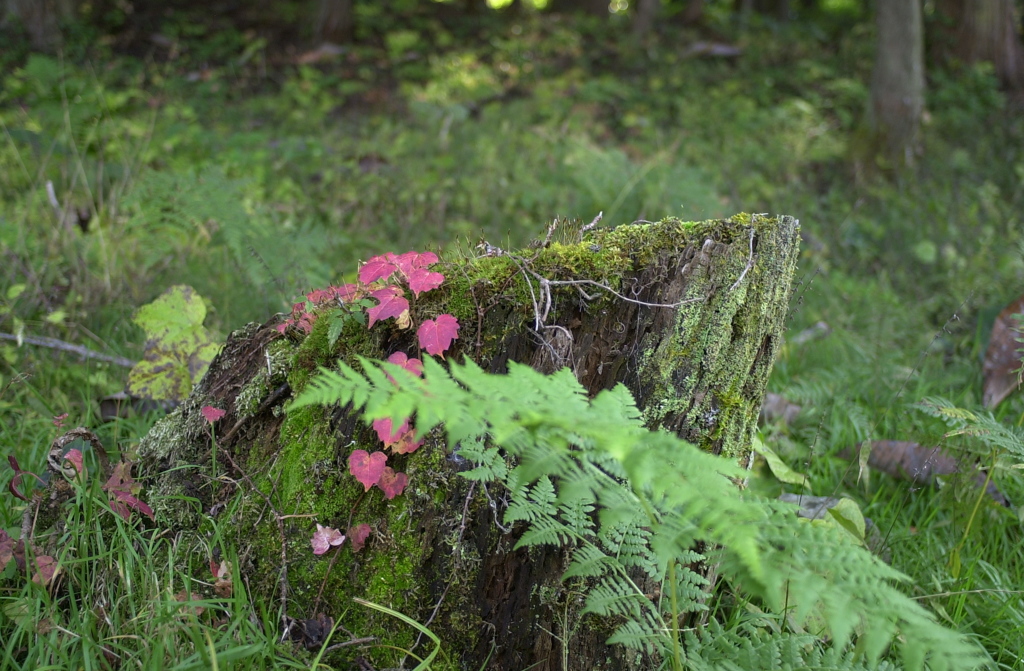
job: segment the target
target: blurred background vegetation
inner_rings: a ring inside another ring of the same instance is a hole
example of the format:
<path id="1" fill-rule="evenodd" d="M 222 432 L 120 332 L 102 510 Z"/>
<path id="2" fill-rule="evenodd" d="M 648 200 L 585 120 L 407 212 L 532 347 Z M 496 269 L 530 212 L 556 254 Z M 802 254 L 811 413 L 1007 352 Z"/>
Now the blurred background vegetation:
<path id="1" fill-rule="evenodd" d="M 765 440 L 808 477 L 814 494 L 850 494 L 886 533 L 894 566 L 914 578 L 912 591 L 948 625 L 974 634 L 1001 668 L 1024 668 L 1024 562 L 1017 509 L 985 505 L 984 524 L 968 523 L 976 498 L 962 488 L 921 489 L 883 476 L 864 481 L 836 454 L 862 440 L 885 439 L 941 443 L 960 454 L 987 453 L 967 437 L 945 438 L 946 425 L 913 407 L 924 396 L 939 395 L 964 408 L 981 408 L 982 364 L 994 316 L 1024 291 L 1024 51 L 1021 47 L 1021 3 L 1010 0 L 688 0 L 299 0 L 259 3 L 225 0 L 7 0 L 0 35 L 0 331 L 0 449 L 30 468 L 43 464 L 58 414 L 96 430 L 112 449 L 129 450 L 156 418 L 153 412 L 101 424 L 97 399 L 124 388 L 126 368 L 24 343 L 25 336 L 50 337 L 137 361 L 144 336 L 129 320 L 135 309 L 175 284 L 191 284 L 209 302 L 208 326 L 221 337 L 250 320 L 265 321 L 307 290 L 352 276 L 359 260 L 386 251 L 525 245 L 557 215 L 587 221 L 604 212 L 603 226 L 662 218 L 707 219 L 743 211 L 792 214 L 801 220 L 804 242 L 786 346 L 771 387 L 803 408 L 798 417 L 765 425 Z M 1012 502 L 1024 501 L 1019 472 L 1006 467 L 993 476 Z M 1013 395 L 993 412 L 1010 427 L 1024 420 L 1024 401 Z M 17 531 L 21 510 L 0 498 L 0 528 Z M 946 557 L 963 536 L 963 570 L 954 578 Z"/>

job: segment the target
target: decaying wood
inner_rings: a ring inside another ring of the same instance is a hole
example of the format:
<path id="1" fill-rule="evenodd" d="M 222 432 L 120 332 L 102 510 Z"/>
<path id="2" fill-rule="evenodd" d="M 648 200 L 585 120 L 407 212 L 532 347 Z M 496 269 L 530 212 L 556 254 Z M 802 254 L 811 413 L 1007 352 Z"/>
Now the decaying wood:
<path id="1" fill-rule="evenodd" d="M 322 367 L 360 355 L 384 359 L 394 351 L 416 352 L 413 329 L 401 330 L 390 320 L 369 330 L 348 332 L 332 347 L 320 322 L 309 336 L 278 334 L 273 321 L 234 332 L 191 397 L 141 441 L 137 472 L 160 524 L 187 537 L 205 515 L 223 515 L 225 500 L 242 496 L 233 518 L 221 520 L 221 529 L 235 529 L 240 563 L 253 591 L 284 603 L 284 627 L 312 638 L 334 618 L 355 638 L 411 649 L 417 636 L 395 620 L 352 603 L 362 597 L 406 614 L 441 636 L 448 656 L 465 669 L 632 669 L 651 662 L 604 644 L 615 624 L 580 614 L 583 585 L 559 580 L 567 558 L 557 550 L 512 550 L 522 529 L 502 527 L 503 491 L 472 484 L 457 474 L 466 465 L 438 433 L 414 454 L 391 457 L 411 481 L 403 494 L 389 503 L 375 489 L 366 494 L 346 469 L 352 449 L 379 450 L 377 436 L 346 408 L 287 409 L 287 401 Z M 576 232 L 571 240 L 511 253 L 484 244 L 476 255 L 442 261 L 445 284 L 414 302 L 414 321 L 449 312 L 460 320 L 459 338 L 447 359 L 471 358 L 491 372 L 504 373 L 509 361 L 525 362 L 544 372 L 569 367 L 591 395 L 623 382 L 633 393 L 649 427 L 669 429 L 706 450 L 748 463 L 750 441 L 783 328 L 799 241 L 799 225 L 793 218 L 740 215 L 730 220 L 688 224 L 674 220 Z M 374 529 L 365 549 L 355 554 L 347 545 L 322 557 L 313 556 L 309 542 L 315 522 L 344 530 L 365 522 Z M 397 665 L 400 659 L 366 645 L 346 645 L 331 652 L 339 664 L 358 655 L 381 658 L 376 667 Z M 211 435 L 200 409 L 209 404 L 228 411 L 217 426 L 219 463 L 211 465 Z"/>

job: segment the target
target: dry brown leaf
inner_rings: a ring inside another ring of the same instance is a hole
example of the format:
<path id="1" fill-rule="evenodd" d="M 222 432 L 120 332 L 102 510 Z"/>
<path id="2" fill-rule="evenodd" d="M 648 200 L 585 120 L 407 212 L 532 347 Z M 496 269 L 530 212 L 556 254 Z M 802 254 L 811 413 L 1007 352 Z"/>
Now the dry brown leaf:
<path id="1" fill-rule="evenodd" d="M 870 441 L 868 465 L 895 478 L 905 480 L 920 484 L 934 484 L 936 476 L 953 474 L 960 470 L 960 460 L 938 447 L 926 447 L 914 442 L 904 441 Z M 989 480 L 986 490 L 992 499 L 1004 506 L 1010 505 L 1004 495 Z M 975 469 L 972 479 L 978 487 L 985 486 L 986 474 L 976 470 L 973 464 L 964 463 L 964 468 Z M 859 452 L 864 443 L 855 448 Z"/>
<path id="2" fill-rule="evenodd" d="M 1021 359 L 1017 350 L 1022 346 L 1016 339 L 1022 335 L 1020 321 L 1013 316 L 1024 312 L 1024 296 L 1021 296 L 1006 307 L 995 319 L 983 365 L 983 402 L 986 407 L 991 408 L 997 405 L 1019 386 L 1020 378 L 1018 371 L 1021 365 Z"/>

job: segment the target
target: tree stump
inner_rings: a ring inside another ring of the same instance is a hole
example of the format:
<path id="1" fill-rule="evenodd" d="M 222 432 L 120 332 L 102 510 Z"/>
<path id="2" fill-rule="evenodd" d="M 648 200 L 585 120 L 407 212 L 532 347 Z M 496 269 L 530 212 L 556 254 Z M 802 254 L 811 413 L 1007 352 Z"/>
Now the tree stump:
<path id="1" fill-rule="evenodd" d="M 559 580 L 566 556 L 557 551 L 513 550 L 519 530 L 501 530 L 501 492 L 475 487 L 459 476 L 459 460 L 436 434 L 415 454 L 398 456 L 394 467 L 410 476 L 406 492 L 388 502 L 376 488 L 367 493 L 348 471 L 347 458 L 354 449 L 379 450 L 377 435 L 347 408 L 308 407 L 289 411 L 286 403 L 324 366 L 361 357 L 385 358 L 395 351 L 415 352 L 414 329 L 399 329 L 393 320 L 346 331 L 330 346 L 327 319 L 320 319 L 308 335 L 277 332 L 277 320 L 236 330 L 186 403 L 152 429 L 139 446 L 137 471 L 159 525 L 194 537 L 204 516 L 232 516 L 220 525 L 233 531 L 241 569 L 255 595 L 283 604 L 285 624 L 312 646 L 321 644 L 333 620 L 357 638 L 374 637 L 378 643 L 423 654 L 416 631 L 389 616 L 352 603 L 355 596 L 408 615 L 440 636 L 448 658 L 463 669 L 611 669 L 643 667 L 644 661 L 604 643 L 612 627 L 591 614 L 580 619 L 581 600 Z M 447 312 L 457 317 L 462 327 L 448 359 L 471 358 L 490 372 L 505 372 L 509 360 L 527 363 L 544 373 L 568 366 L 591 395 L 622 382 L 632 391 L 649 427 L 668 429 L 710 452 L 749 462 L 750 442 L 773 360 L 780 344 L 798 250 L 799 226 L 793 218 L 741 214 L 729 220 L 687 223 L 674 220 L 572 232 L 515 254 L 486 246 L 480 255 L 454 254 L 441 263 L 445 284 L 413 302 L 413 321 Z M 314 556 L 309 543 L 316 523 L 345 530 L 365 522 L 373 529 L 364 549 L 354 553 L 349 543 L 322 557 Z M 331 652 L 336 665 L 363 655 L 375 668 L 398 667 L 403 657 L 390 648 L 352 645 Z M 216 451 L 201 409 L 210 404 L 228 412 L 216 425 Z M 336 633 L 331 643 L 343 642 L 349 634 Z"/>

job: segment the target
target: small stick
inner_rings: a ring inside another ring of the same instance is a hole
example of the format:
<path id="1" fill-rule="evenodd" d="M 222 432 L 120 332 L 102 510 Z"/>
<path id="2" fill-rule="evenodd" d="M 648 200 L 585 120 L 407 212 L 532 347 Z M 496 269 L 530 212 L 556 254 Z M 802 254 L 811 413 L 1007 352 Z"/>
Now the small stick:
<path id="1" fill-rule="evenodd" d="M 5 340 L 26 343 L 72 353 L 86 359 L 93 359 L 125 367 L 131 368 L 137 365 L 135 361 L 122 357 L 100 353 L 80 345 L 77 345 L 53 338 L 26 335 L 22 336 L 0 332 L 0 340 Z"/>

